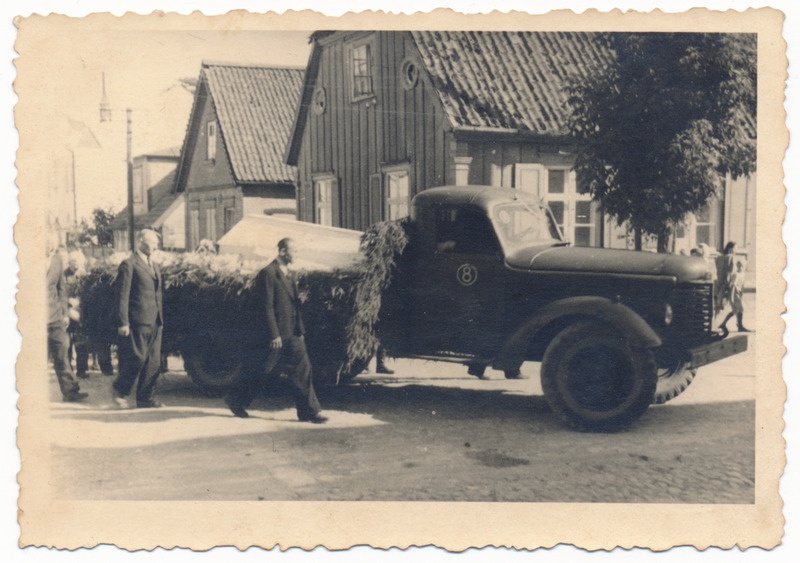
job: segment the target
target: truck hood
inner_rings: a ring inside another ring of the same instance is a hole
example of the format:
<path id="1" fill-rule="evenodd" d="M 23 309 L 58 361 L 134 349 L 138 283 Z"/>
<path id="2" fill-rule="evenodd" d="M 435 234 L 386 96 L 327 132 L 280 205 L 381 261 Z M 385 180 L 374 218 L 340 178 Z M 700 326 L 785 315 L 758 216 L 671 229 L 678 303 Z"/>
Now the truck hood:
<path id="1" fill-rule="evenodd" d="M 679 283 L 708 279 L 707 265 L 701 258 L 625 250 L 580 247 L 552 246 L 543 247 L 539 246 L 515 250 L 507 256 L 506 262 L 510 267 L 534 271 L 573 272 L 588 273 L 669 276 L 675 277 Z"/>

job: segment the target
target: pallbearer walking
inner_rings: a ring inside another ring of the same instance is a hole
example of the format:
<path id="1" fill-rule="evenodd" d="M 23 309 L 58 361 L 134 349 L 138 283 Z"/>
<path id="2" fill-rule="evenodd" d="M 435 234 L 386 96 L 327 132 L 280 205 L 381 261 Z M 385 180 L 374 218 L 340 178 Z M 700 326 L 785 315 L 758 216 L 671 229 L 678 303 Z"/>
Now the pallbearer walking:
<path id="1" fill-rule="evenodd" d="M 137 239 L 137 250 L 120 265 L 115 283 L 118 308 L 118 340 L 119 374 L 113 384 L 113 400 L 121 408 L 128 408 L 127 398 L 136 382 L 136 406 L 140 408 L 155 408 L 164 406 L 153 398 L 161 361 L 161 341 L 163 321 L 162 290 L 162 279 L 159 267 L 151 261 L 153 251 L 158 248 L 159 240 L 157 233 L 149 229 L 143 229 Z"/>
<path id="2" fill-rule="evenodd" d="M 258 308 L 258 329 L 255 339 L 244 346 L 245 358 L 242 374 L 232 387 L 226 398 L 226 403 L 235 416 L 245 418 L 249 416 L 246 409 L 251 402 L 260 382 L 268 372 L 275 371 L 285 374 L 292 390 L 299 420 L 319 424 L 328 420 L 320 414 L 321 408 L 314 390 L 311 366 L 304 340 L 305 330 L 301 314 L 301 306 L 297 284 L 293 274 L 288 267 L 293 261 L 296 252 L 293 240 L 285 237 L 278 242 L 278 257 L 258 273 L 253 290 Z"/>

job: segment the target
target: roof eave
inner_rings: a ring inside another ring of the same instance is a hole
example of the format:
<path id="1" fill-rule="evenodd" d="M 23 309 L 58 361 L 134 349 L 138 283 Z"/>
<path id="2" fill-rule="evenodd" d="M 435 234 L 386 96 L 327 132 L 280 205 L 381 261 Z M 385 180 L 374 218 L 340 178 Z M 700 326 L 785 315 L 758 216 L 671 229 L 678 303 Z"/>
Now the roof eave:
<path id="1" fill-rule="evenodd" d="M 519 141 L 559 144 L 566 144 L 574 142 L 569 134 L 551 133 L 543 133 L 526 129 L 506 128 L 483 126 L 457 126 L 452 129 L 453 133 L 457 140 L 478 140 L 488 138 L 500 138 L 508 141 L 521 140 Z"/>
<path id="2" fill-rule="evenodd" d="M 293 123 L 291 135 L 288 142 L 284 156 L 284 160 L 288 165 L 296 166 L 302 141 L 303 131 L 305 126 L 319 66 L 321 52 L 321 48 L 319 44 L 319 39 L 326 37 L 319 32 L 312 35 L 311 38 L 313 45 L 306 68 L 303 81 L 303 87 L 300 100 L 295 110 L 295 115 Z"/>

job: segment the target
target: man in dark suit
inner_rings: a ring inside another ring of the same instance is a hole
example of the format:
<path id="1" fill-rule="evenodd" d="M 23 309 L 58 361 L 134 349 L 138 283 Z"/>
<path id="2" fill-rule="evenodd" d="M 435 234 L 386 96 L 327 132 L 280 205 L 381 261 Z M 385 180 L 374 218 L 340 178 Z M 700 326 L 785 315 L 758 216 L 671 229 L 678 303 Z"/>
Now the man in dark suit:
<path id="1" fill-rule="evenodd" d="M 319 413 L 321 409 L 313 386 L 311 365 L 305 345 L 303 324 L 298 288 L 293 273 L 287 268 L 293 261 L 296 252 L 294 242 L 287 237 L 278 242 L 278 257 L 257 274 L 253 290 L 258 309 L 258 330 L 254 340 L 246 344 L 243 370 L 241 375 L 231 388 L 225 402 L 236 417 L 245 418 L 249 416 L 245 409 L 251 402 L 261 379 L 268 373 L 273 371 L 286 374 L 287 380 L 291 387 L 299 420 L 319 424 L 328 420 Z M 265 345 L 265 338 L 270 345 Z"/>
<path id="2" fill-rule="evenodd" d="M 112 386 L 113 400 L 120 408 L 128 408 L 127 397 L 137 379 L 136 406 L 140 408 L 156 408 L 164 405 L 152 398 L 159 372 L 161 357 L 161 341 L 163 321 L 162 290 L 162 278 L 158 266 L 151 261 L 153 251 L 157 249 L 159 240 L 154 230 L 144 229 L 137 235 L 138 249 L 120 265 L 115 283 L 118 307 L 117 331 L 118 339 L 119 373 Z"/>

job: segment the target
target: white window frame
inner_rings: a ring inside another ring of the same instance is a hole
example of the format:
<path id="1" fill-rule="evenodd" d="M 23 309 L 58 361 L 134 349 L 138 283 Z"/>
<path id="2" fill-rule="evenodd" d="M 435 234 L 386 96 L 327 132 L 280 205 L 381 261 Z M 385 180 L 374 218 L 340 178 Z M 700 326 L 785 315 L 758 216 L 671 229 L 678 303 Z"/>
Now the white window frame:
<path id="1" fill-rule="evenodd" d="M 386 220 L 396 220 L 409 216 L 411 196 L 410 189 L 410 177 L 409 166 L 405 164 L 386 167 L 383 170 L 384 200 L 385 202 L 384 209 Z M 391 192 L 395 182 L 397 182 L 400 188 L 400 193 L 393 196 Z"/>
<path id="2" fill-rule="evenodd" d="M 314 218 L 316 224 L 328 226 L 334 226 L 334 217 L 335 207 L 334 203 L 336 195 L 337 178 L 331 174 L 324 174 L 313 178 Z"/>
<path id="3" fill-rule="evenodd" d="M 349 53 L 349 71 L 351 102 L 357 102 L 368 99 L 373 98 L 375 94 L 375 79 L 376 65 L 374 59 L 375 54 L 374 43 L 370 37 L 354 43 L 350 46 Z M 356 60 L 356 55 L 362 48 L 365 52 L 364 57 Z M 368 83 L 368 88 L 362 88 L 362 82 Z M 359 61 L 363 61 L 364 69 L 357 64 Z"/>
<path id="4" fill-rule="evenodd" d="M 206 131 L 206 159 L 212 161 L 216 159 L 217 143 L 217 122 L 213 119 L 207 122 Z"/>

